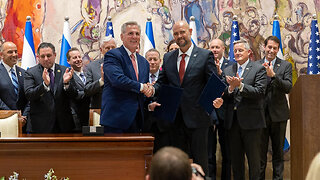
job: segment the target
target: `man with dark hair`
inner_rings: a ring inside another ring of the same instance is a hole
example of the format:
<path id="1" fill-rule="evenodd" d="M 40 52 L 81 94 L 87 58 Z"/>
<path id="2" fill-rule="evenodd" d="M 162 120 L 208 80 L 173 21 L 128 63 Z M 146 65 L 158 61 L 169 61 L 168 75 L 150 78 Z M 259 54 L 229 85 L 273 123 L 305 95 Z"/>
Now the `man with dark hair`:
<path id="1" fill-rule="evenodd" d="M 234 180 L 245 180 L 245 154 L 248 160 L 249 170 L 249 180 L 255 180 L 259 178 L 260 164 L 260 151 L 261 129 L 265 127 L 264 106 L 264 97 L 267 81 L 265 68 L 259 64 L 250 60 L 249 57 L 252 52 L 248 43 L 242 39 L 238 41 L 234 42 L 234 56 L 237 63 L 230 66 L 225 69 L 224 72 L 228 86 L 223 96 L 224 102 L 226 106 L 225 121 L 225 127 L 227 130 L 227 134 L 229 142 L 232 168 Z"/>
<path id="2" fill-rule="evenodd" d="M 106 36 L 101 39 L 100 44 L 100 51 L 102 58 L 91 62 L 87 65 L 85 69 L 84 68 L 86 79 L 86 83 L 84 91 L 89 96 L 91 96 L 90 108 L 93 109 L 100 109 L 101 107 L 101 101 L 102 91 L 104 83 L 104 75 L 102 65 L 104 60 L 103 58 L 106 52 L 107 52 L 112 49 L 116 48 L 116 43 L 113 37 L 111 36 Z"/>
<path id="3" fill-rule="evenodd" d="M 139 25 L 134 21 L 129 21 L 131 22 L 124 23 L 121 28 L 121 39 L 123 44 L 120 48 L 112 49 L 105 54 L 103 67 L 104 77 L 104 86 L 102 94 L 101 115 L 100 124 L 104 126 L 105 133 L 137 133 L 142 131 L 144 120 L 144 106 L 145 94 L 148 98 L 153 94 L 153 90 L 149 83 L 149 64 L 147 60 L 136 52 L 137 47 L 139 46 L 141 29 Z"/>
<path id="4" fill-rule="evenodd" d="M 29 106 L 28 101 L 25 96 L 24 89 L 24 76 L 25 70 L 17 66 L 16 64 L 18 60 L 17 46 L 12 42 L 4 42 L 1 48 L 0 57 L 1 55 L 2 60 L 0 64 L 0 78 L 1 76 L 0 85 L 0 110 L 21 110 L 22 116 L 22 120 L 24 126 L 27 122 L 27 117 L 29 113 Z M 24 127 L 23 130 L 26 131 L 25 126 Z"/>
<path id="5" fill-rule="evenodd" d="M 275 36 L 269 36 L 265 41 L 265 57 L 258 62 L 263 65 L 266 70 L 267 74 L 267 87 L 265 95 L 265 101 L 264 106 L 266 123 L 267 127 L 262 129 L 261 144 L 261 161 L 260 178 L 261 180 L 265 179 L 265 170 L 267 163 L 267 154 L 268 150 L 269 138 L 271 139 L 272 147 L 272 155 L 273 175 L 273 179 L 283 179 L 283 172 L 284 168 L 283 155 L 284 154 L 283 150 L 284 146 L 286 129 L 287 121 L 289 118 L 289 109 L 287 100 L 286 96 L 290 91 L 292 87 L 292 64 L 277 57 L 280 46 L 280 40 Z"/>
<path id="6" fill-rule="evenodd" d="M 26 71 L 24 85 L 26 97 L 30 102 L 30 115 L 32 130 L 33 133 L 65 133 L 72 132 L 74 125 L 69 100 L 70 102 L 70 97 L 77 95 L 72 77 L 73 75 L 73 69 L 68 69 L 64 66 L 55 63 L 56 52 L 54 46 L 50 43 L 43 42 L 39 46 L 37 52 L 37 57 L 39 64 L 31 68 Z"/>
<path id="7" fill-rule="evenodd" d="M 67 57 L 67 61 L 74 70 L 74 73 L 73 78 L 75 82 L 75 88 L 78 92 L 78 96 L 74 98 L 72 98 L 71 103 L 72 112 L 74 120 L 76 127 L 75 131 L 77 132 L 81 132 L 82 126 L 88 126 L 89 118 L 89 110 L 90 98 L 89 96 L 85 94 L 84 89 L 86 82 L 86 78 L 83 71 L 83 63 L 80 51 L 76 48 L 74 47 L 70 49 L 69 50 L 66 55 Z"/>

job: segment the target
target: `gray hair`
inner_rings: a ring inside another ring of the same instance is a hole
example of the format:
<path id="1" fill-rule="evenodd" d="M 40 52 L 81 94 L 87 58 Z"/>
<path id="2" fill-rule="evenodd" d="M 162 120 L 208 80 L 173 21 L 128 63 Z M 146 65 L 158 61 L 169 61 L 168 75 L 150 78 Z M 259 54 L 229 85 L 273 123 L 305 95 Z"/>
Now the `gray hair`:
<path id="1" fill-rule="evenodd" d="M 235 46 L 237 44 L 244 44 L 246 50 L 250 50 L 251 49 L 249 44 L 246 40 L 242 39 L 241 39 L 237 41 L 234 41 L 233 45 Z"/>
<path id="2" fill-rule="evenodd" d="M 135 25 L 138 26 L 139 30 L 141 33 L 141 29 L 140 25 L 137 25 L 139 24 L 135 21 L 129 21 L 125 23 L 121 26 L 121 34 L 124 34 L 126 31 L 127 26 L 131 25 Z"/>
<path id="3" fill-rule="evenodd" d="M 106 42 L 112 41 L 112 39 L 115 43 L 116 45 L 116 42 L 114 38 L 110 35 L 109 36 L 105 36 L 101 38 L 100 43 L 100 47 L 102 47 L 102 45 Z"/>

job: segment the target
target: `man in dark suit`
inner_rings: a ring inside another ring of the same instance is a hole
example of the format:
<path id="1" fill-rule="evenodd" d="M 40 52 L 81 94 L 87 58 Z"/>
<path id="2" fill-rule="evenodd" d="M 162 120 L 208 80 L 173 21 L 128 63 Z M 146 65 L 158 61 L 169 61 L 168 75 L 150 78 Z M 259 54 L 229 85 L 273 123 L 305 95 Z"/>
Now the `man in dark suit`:
<path id="1" fill-rule="evenodd" d="M 265 95 L 265 113 L 266 123 L 267 127 L 262 129 L 261 144 L 261 163 L 260 178 L 261 180 L 265 179 L 265 170 L 267 162 L 267 154 L 268 150 L 269 138 L 270 137 L 272 145 L 272 155 L 273 175 L 273 179 L 283 179 L 284 162 L 283 161 L 283 150 L 284 146 L 286 129 L 287 121 L 289 118 L 289 109 L 287 100 L 286 96 L 290 91 L 292 87 L 292 65 L 288 62 L 281 59 L 277 57 L 280 45 L 279 39 L 275 36 L 269 36 L 265 41 L 265 58 L 258 61 L 265 67 L 267 74 L 267 87 Z"/>
<path id="2" fill-rule="evenodd" d="M 90 108 L 93 109 L 100 109 L 101 107 L 101 101 L 102 91 L 104 83 L 103 69 L 102 65 L 104 60 L 103 57 L 105 53 L 112 49 L 116 48 L 116 44 L 114 39 L 110 36 L 106 36 L 101 39 L 100 46 L 100 50 L 102 57 L 101 59 L 96 60 L 89 63 L 84 70 L 85 71 L 86 81 L 85 90 L 84 88 L 85 93 L 89 96 L 91 96 Z"/>
<path id="3" fill-rule="evenodd" d="M 152 86 L 147 84 L 149 80 L 149 65 L 148 61 L 136 52 L 137 47 L 139 46 L 141 29 L 139 25 L 133 21 L 124 23 L 121 28 L 121 39 L 123 44 L 120 48 L 112 49 L 105 54 L 103 67 L 104 77 L 104 86 L 102 96 L 102 100 L 100 124 L 104 126 L 105 132 L 110 133 L 116 133 L 133 132 L 131 133 L 141 132 L 143 126 L 144 116 L 143 110 L 144 106 L 145 95 L 149 98 L 153 93 Z"/>
<path id="4" fill-rule="evenodd" d="M 225 111 L 225 105 L 222 105 L 219 109 L 215 109 L 212 113 L 217 113 L 210 116 L 215 121 L 214 125 L 210 126 L 209 131 L 208 141 L 209 161 L 209 173 L 213 180 L 217 179 L 216 178 L 216 160 L 217 138 L 218 133 L 222 158 L 221 179 L 224 180 L 231 180 L 231 167 L 230 150 L 229 145 L 227 140 L 226 131 L 224 127 Z M 230 61 L 223 56 L 225 50 L 225 46 L 223 41 L 219 39 L 214 39 L 209 43 L 209 48 L 213 53 L 217 69 L 219 75 L 223 75 L 222 74 L 225 68 L 235 63 L 234 61 Z"/>
<path id="5" fill-rule="evenodd" d="M 179 21 L 173 25 L 173 36 L 180 48 L 176 50 L 169 52 L 164 55 L 164 62 L 158 80 L 154 86 L 157 94 L 162 84 L 182 88 L 184 88 L 179 109 L 176 116 L 174 124 L 172 124 L 172 128 L 166 133 L 171 133 L 169 141 L 170 145 L 177 147 L 188 153 L 195 163 L 201 165 L 206 174 L 208 171 L 208 153 L 207 149 L 208 129 L 210 125 L 210 121 L 209 116 L 201 106 L 197 103 L 202 91 L 211 75 L 216 71 L 212 52 L 195 46 L 191 43 L 191 37 L 192 29 L 190 29 L 188 23 L 184 21 Z"/>
<path id="6" fill-rule="evenodd" d="M 30 115 L 32 130 L 33 133 L 67 133 L 72 132 L 74 125 L 70 105 L 70 97 L 78 95 L 74 87 L 74 82 L 72 78 L 73 73 L 73 69 L 70 70 L 65 67 L 55 63 L 55 59 L 56 55 L 54 46 L 50 43 L 42 42 L 37 49 L 37 57 L 39 64 L 31 68 L 26 71 L 24 85 L 26 97 L 30 102 Z"/>
<path id="7" fill-rule="evenodd" d="M 66 55 L 67 57 L 67 61 L 74 70 L 74 73 L 73 78 L 75 82 L 75 88 L 78 92 L 78 96 L 74 98 L 72 98 L 71 103 L 72 112 L 74 120 L 76 127 L 75 131 L 77 132 L 81 132 L 82 126 L 88 126 L 89 120 L 89 110 L 90 98 L 84 91 L 86 80 L 86 78 L 83 71 L 83 64 L 81 54 L 79 50 L 74 47 L 70 49 L 69 50 Z"/>
<path id="8" fill-rule="evenodd" d="M 25 71 L 21 68 L 16 65 L 18 59 L 17 46 L 12 42 L 4 42 L 1 48 L 1 54 L 2 61 L 0 64 L 0 78 L 1 76 L 0 85 L 0 110 L 21 110 L 22 116 L 22 121 L 24 126 L 27 121 L 27 117 L 29 113 L 29 105 L 28 101 L 25 96 L 24 89 L 24 75 Z M 25 125 L 24 128 L 25 132 Z"/>
<path id="9" fill-rule="evenodd" d="M 226 80 L 229 85 L 224 94 L 223 98 L 226 105 L 225 120 L 225 128 L 227 129 L 227 133 L 230 149 L 231 160 L 234 180 L 245 180 L 245 154 L 248 160 L 249 170 L 249 179 L 254 180 L 259 179 L 260 163 L 260 151 L 261 129 L 266 127 L 264 113 L 264 97 L 267 81 L 266 72 L 264 67 L 257 63 L 248 59 L 251 52 L 249 45 L 246 41 L 242 40 L 234 42 L 234 56 L 237 63 L 226 68 L 224 72 Z"/>

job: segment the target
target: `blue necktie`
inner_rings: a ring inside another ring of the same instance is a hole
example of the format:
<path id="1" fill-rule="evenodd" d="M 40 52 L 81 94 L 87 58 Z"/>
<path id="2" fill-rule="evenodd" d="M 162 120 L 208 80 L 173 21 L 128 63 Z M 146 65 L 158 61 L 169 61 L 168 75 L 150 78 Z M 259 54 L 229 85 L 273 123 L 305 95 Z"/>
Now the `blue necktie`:
<path id="1" fill-rule="evenodd" d="M 242 74 L 242 66 L 240 66 L 238 70 L 238 74 L 240 78 Z"/>
<path id="2" fill-rule="evenodd" d="M 12 84 L 13 84 L 16 95 L 18 95 L 19 87 L 18 81 L 17 77 L 13 68 L 11 68 L 10 71 L 11 72 Z"/>
<path id="3" fill-rule="evenodd" d="M 80 77 L 83 83 L 86 84 L 86 79 L 84 74 L 83 73 L 82 71 L 80 74 Z"/>

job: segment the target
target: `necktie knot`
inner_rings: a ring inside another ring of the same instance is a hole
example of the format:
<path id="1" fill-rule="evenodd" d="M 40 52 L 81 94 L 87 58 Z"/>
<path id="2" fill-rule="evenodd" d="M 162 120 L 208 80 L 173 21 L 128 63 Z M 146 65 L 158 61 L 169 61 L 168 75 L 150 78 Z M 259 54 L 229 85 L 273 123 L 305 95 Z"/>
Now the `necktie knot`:
<path id="1" fill-rule="evenodd" d="M 181 54 L 182 59 L 185 59 L 186 55 L 187 54 Z"/>
<path id="2" fill-rule="evenodd" d="M 242 74 L 242 66 L 240 66 L 238 70 L 238 74 L 240 78 Z"/>

